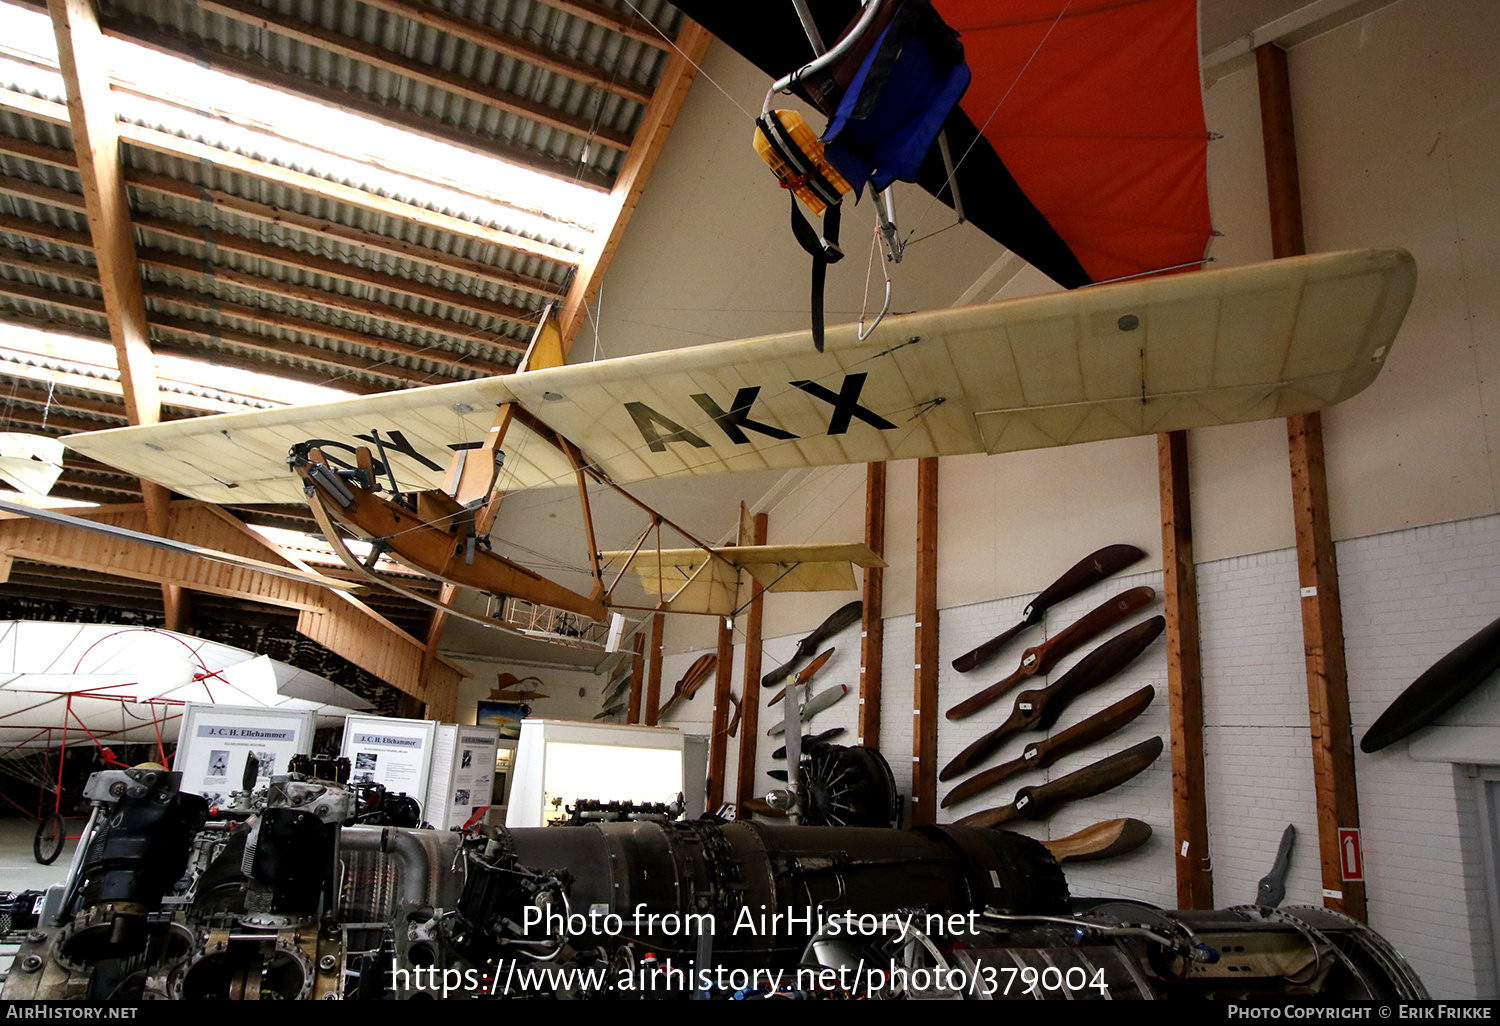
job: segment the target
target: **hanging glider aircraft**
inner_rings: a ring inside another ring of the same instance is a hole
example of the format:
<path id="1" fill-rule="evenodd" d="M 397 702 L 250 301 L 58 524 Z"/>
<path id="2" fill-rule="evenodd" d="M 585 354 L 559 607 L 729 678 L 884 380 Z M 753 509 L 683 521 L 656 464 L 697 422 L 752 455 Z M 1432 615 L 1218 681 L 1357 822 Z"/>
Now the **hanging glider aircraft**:
<path id="1" fill-rule="evenodd" d="M 926 112 L 911 110 L 905 97 L 928 86 L 933 102 L 953 103 L 940 75 L 919 67 L 888 97 L 879 94 L 883 74 L 901 76 L 909 47 L 897 32 L 924 39 L 923 24 L 902 26 L 901 14 L 929 6 L 914 0 L 790 0 L 734 5 L 718 0 L 674 0 L 674 5 L 771 77 L 830 118 L 828 157 L 857 189 L 868 170 L 873 188 L 882 188 L 891 177 L 914 182 L 1064 288 L 1202 266 L 1212 232 L 1207 193 L 1208 134 L 1202 109 L 1197 0 L 1007 0 L 930 0 L 930 7 L 956 35 L 970 81 L 939 124 L 921 124 Z M 852 42 L 852 53 L 823 68 L 816 60 Z M 918 133 L 933 145 L 912 155 L 900 151 Z M 870 122 L 848 142 L 849 121 L 864 114 Z M 869 17 L 874 26 L 863 46 L 857 39 Z"/>
<path id="2" fill-rule="evenodd" d="M 643 479 L 1021 450 L 1307 413 L 1340 402 L 1374 381 L 1410 302 L 1416 274 L 1409 254 L 1388 249 L 1322 255 L 1185 275 L 1163 273 L 1202 265 L 1209 235 L 1195 0 L 1019 0 L 1002 6 L 968 0 L 902 4 L 889 0 L 804 0 L 754 5 L 678 0 L 679 8 L 830 117 L 828 158 L 848 167 L 856 189 L 907 176 L 1060 284 L 1083 291 L 897 317 L 822 332 L 818 302 L 812 331 L 565 367 L 560 347 L 535 344 L 521 373 L 311 406 L 99 432 L 66 439 L 71 448 L 199 500 L 240 505 L 306 499 L 331 542 L 343 531 L 373 539 L 375 548 L 448 583 L 514 596 L 598 620 L 614 605 L 614 586 L 627 568 L 641 577 L 655 609 L 723 614 L 737 610 L 746 576 L 773 590 L 849 589 L 853 565 L 879 565 L 866 547 L 713 547 L 683 533 L 691 547 L 661 548 L 662 515 L 644 506 L 651 522 L 630 553 L 599 553 L 588 508 L 588 486 L 616 488 Z M 488 550 L 496 495 L 569 481 L 579 487 L 594 587 L 586 595 L 569 590 Z M 391 588 L 337 543 L 333 547 L 353 570 Z M 838 64 L 809 62 L 860 49 L 867 55 Z M 904 100 L 931 93 L 940 116 Z M 941 54 L 926 67 L 912 55 Z"/>
<path id="3" fill-rule="evenodd" d="M 862 341 L 853 325 L 830 329 L 825 352 L 814 351 L 805 332 L 566 366 L 308 406 L 246 412 L 70 436 L 69 447 L 192 498 L 219 503 L 280 503 L 308 497 L 316 510 L 345 512 L 374 497 L 385 503 L 376 538 L 393 548 L 424 531 L 445 532 L 444 552 L 463 567 L 468 526 L 481 518 L 442 491 L 457 475 L 449 466 L 503 432 L 503 462 L 484 476 L 495 493 L 589 480 L 610 487 L 647 479 L 1029 449 L 1294 415 L 1322 409 L 1358 393 L 1376 379 L 1416 285 L 1414 261 L 1401 249 L 1373 249 L 1278 260 L 1264 264 L 1141 280 L 967 308 L 890 317 Z M 607 605 L 602 563 L 595 562 L 595 593 L 572 597 L 580 612 L 601 616 Z M 532 598 L 542 579 L 527 569 L 511 583 L 512 593 Z M 728 588 L 701 587 L 707 611 L 723 613 Z M 401 484 L 401 501 L 376 496 L 376 480 L 393 477 Z M 706 551 L 685 586 L 691 589 L 718 556 Z M 410 492 L 425 493 L 437 519 L 424 519 Z M 559 586 L 546 582 L 551 598 L 532 599 L 565 608 Z M 380 458 L 359 451 L 376 439 Z M 668 569 L 654 566 L 656 580 L 671 579 Z"/>

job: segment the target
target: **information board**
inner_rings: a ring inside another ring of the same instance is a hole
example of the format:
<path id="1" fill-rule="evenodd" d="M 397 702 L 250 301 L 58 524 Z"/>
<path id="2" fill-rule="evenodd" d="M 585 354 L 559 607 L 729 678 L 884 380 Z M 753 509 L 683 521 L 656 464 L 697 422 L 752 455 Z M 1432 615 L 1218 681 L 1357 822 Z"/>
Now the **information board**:
<path id="1" fill-rule="evenodd" d="M 494 779 L 498 730 L 493 727 L 447 724 L 439 724 L 435 733 L 431 774 L 429 779 L 425 817 L 435 828 L 444 830 L 464 826 L 472 816 L 490 805 Z"/>
<path id="2" fill-rule="evenodd" d="M 405 794 L 424 805 L 422 818 L 431 822 L 425 804 L 436 722 L 431 720 L 399 719 L 355 714 L 346 716 L 341 754 L 350 760 L 352 782 L 371 782 L 383 784 L 389 792 Z"/>
<path id="3" fill-rule="evenodd" d="M 266 786 L 273 774 L 285 774 L 293 755 L 311 753 L 316 714 L 311 710 L 291 711 L 260 707 L 242 707 L 190 703 L 185 706 L 172 768 L 183 774 L 181 790 L 203 795 L 212 806 L 227 803 L 231 792 L 241 788 L 246 765 L 252 754 L 258 761 L 256 788 Z"/>

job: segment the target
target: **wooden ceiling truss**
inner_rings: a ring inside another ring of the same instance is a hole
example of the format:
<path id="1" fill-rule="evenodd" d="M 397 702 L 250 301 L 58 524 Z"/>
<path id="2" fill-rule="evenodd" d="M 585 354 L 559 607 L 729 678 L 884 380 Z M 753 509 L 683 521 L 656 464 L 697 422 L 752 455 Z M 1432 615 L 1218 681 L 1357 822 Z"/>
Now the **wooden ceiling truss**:
<path id="1" fill-rule="evenodd" d="M 99 16 L 91 0 L 6 0 L 13 6 L 50 14 L 56 31 L 68 103 L 0 87 L 0 112 L 12 127 L 0 132 L 0 322 L 111 342 L 119 367 L 98 382 L 50 382 L 33 368 L 0 360 L 0 393 L 8 428 L 57 435 L 201 414 L 157 382 L 156 355 L 179 355 L 363 394 L 511 372 L 549 304 L 562 310 L 564 352 L 579 328 L 696 72 L 709 36 L 690 22 L 659 27 L 591 0 L 545 0 L 556 16 L 600 27 L 619 40 L 584 54 L 413 0 L 366 0 L 384 16 L 402 20 L 639 109 L 633 132 L 595 123 L 590 117 L 322 27 L 249 0 L 196 0 L 196 8 L 407 83 L 499 111 L 523 122 L 513 139 L 483 137 L 410 110 L 233 52 L 226 40 L 187 39 L 162 20 Z M 104 37 L 113 37 L 369 117 L 414 133 L 572 181 L 608 196 L 596 243 L 575 251 L 498 224 L 483 223 L 116 117 L 116 96 L 136 87 L 108 79 Z M 191 628 L 187 588 L 224 601 L 294 610 L 303 631 L 353 659 L 372 636 L 394 632 L 366 668 L 439 710 L 449 707 L 458 676 L 435 654 L 446 612 L 428 616 L 427 605 L 449 606 L 455 595 L 432 580 L 400 579 L 412 596 L 385 595 L 377 600 L 407 623 L 423 622 L 422 641 L 365 607 L 351 615 L 347 599 L 305 598 L 290 606 L 255 585 L 215 583 L 210 571 L 114 551 L 84 563 L 55 536 L 50 547 L 12 549 L 25 528 L 0 522 L 13 567 L 9 592 L 134 607 L 151 581 L 161 586 L 170 626 Z M 119 507 L 155 533 L 210 530 L 219 541 L 229 525 L 175 512 L 187 508 L 156 487 L 69 452 L 54 495 Z M 619 154 L 613 174 L 528 147 L 529 125 L 577 138 L 585 154 L 602 146 Z M 312 522 L 305 508 L 236 509 L 238 519 L 304 529 Z M 80 588 L 80 573 L 116 583 L 114 591 Z M 623 72 L 614 53 L 624 46 L 643 56 Z"/>

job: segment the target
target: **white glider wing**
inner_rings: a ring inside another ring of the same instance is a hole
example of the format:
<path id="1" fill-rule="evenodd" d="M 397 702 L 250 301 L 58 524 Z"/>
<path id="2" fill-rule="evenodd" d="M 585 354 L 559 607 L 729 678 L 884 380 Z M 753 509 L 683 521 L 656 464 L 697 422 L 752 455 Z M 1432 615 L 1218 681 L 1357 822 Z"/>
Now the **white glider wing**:
<path id="1" fill-rule="evenodd" d="M 316 439 L 329 457 L 347 460 L 378 431 L 401 489 L 438 487 L 455 450 L 482 443 L 502 403 L 517 403 L 524 411 L 507 433 L 501 488 L 509 490 L 573 481 L 573 467 L 544 437 L 547 429 L 565 437 L 616 481 L 1028 449 L 1308 413 L 1347 399 L 1375 380 L 1416 286 L 1414 261 L 1401 249 L 1370 249 L 1135 281 L 973 307 L 889 317 L 863 342 L 852 325 L 828 330 L 825 353 L 815 352 L 807 332 L 717 344 L 301 407 L 243 413 L 70 436 L 69 447 L 191 497 L 219 503 L 287 502 L 300 500 L 300 485 L 284 462 L 292 444 Z"/>

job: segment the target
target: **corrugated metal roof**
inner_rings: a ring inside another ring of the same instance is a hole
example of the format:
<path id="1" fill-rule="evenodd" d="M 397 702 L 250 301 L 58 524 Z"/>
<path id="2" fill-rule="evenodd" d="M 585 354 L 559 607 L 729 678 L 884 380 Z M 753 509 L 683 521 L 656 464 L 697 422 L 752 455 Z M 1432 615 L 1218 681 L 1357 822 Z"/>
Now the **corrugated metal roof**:
<path id="1" fill-rule="evenodd" d="M 545 304 L 563 298 L 576 273 L 572 262 L 502 246 L 474 232 L 335 199 L 278 179 L 125 141 L 121 150 L 137 237 L 151 338 L 159 350 L 367 391 L 470 378 L 516 364 L 514 347 L 526 343 Z M 282 88 L 303 87 L 312 98 L 343 96 L 351 109 L 371 108 L 386 122 L 409 121 L 458 139 L 469 149 L 521 154 L 561 175 L 605 189 L 624 163 L 625 150 L 669 57 L 669 49 L 569 10 L 567 0 L 408 0 L 422 11 L 453 17 L 559 56 L 571 69 L 547 67 L 390 10 L 399 0 L 104 0 L 99 11 L 105 31 L 196 56 L 245 73 L 267 68 Z M 0 226 L 0 332 L 5 321 L 108 338 L 99 287 L 88 282 L 93 266 L 79 176 L 70 166 L 73 140 L 54 95 L 49 120 L 0 108 L 0 214 L 21 222 Z M 41 409 L 49 409 L 49 433 L 115 426 L 123 420 L 124 406 L 104 394 L 56 385 L 51 406 L 37 397 L 47 389 L 0 368 L 0 415 L 35 425 Z M 79 461 L 62 491 L 100 501 L 135 501 L 134 481 Z M 603 0 L 586 6 L 647 26 L 635 11 L 674 37 L 682 17 L 666 0 Z M 542 121 L 505 108 L 501 92 L 547 109 Z M 254 23 L 257 15 L 290 21 L 281 31 Z M 324 43 L 306 36 L 322 32 L 341 37 Z M 534 224 L 542 242 L 563 244 Z"/>
<path id="2" fill-rule="evenodd" d="M 585 168 L 610 177 L 619 170 L 624 150 L 590 140 L 589 132 L 613 132 L 628 138 L 639 124 L 641 104 L 366 4 L 287 0 L 234 4 L 252 15 L 257 7 L 269 18 L 283 18 L 297 29 L 332 31 L 374 54 L 452 77 L 477 91 L 501 93 L 541 105 L 560 118 L 579 123 L 582 129 L 571 131 L 546 125 L 460 92 L 306 41 L 245 16 L 233 17 L 204 5 L 138 0 L 113 0 L 100 6 L 105 25 L 127 33 L 147 27 L 172 34 L 188 49 L 197 48 L 200 59 L 211 62 L 213 53 L 226 53 L 364 97 L 470 133 L 476 140 L 518 147 L 566 167 Z M 445 10 L 477 24 L 496 28 L 598 67 L 608 75 L 647 86 L 661 70 L 662 51 L 540 3 L 484 4 L 450 4 Z"/>

